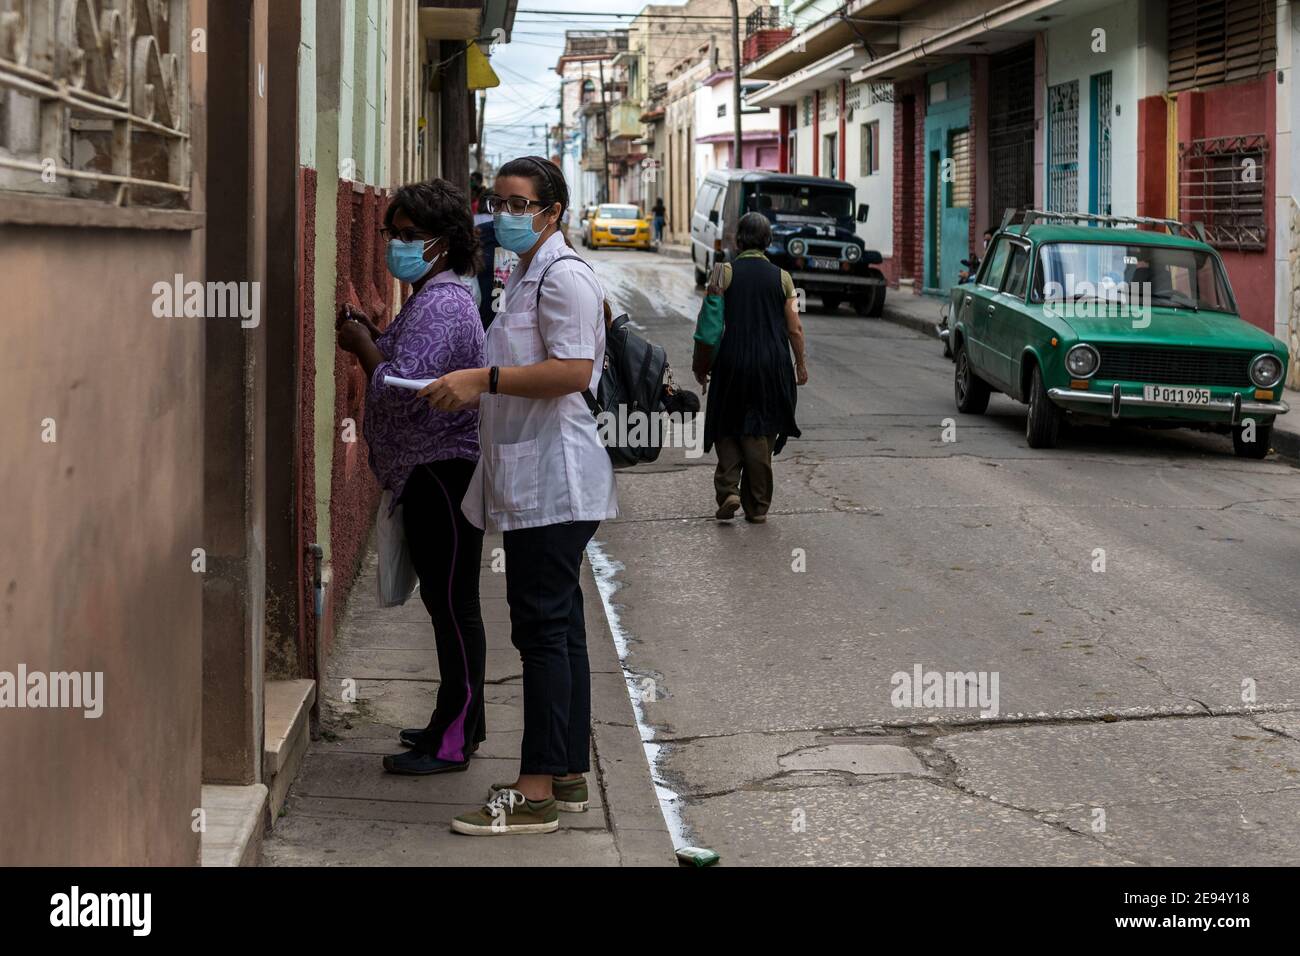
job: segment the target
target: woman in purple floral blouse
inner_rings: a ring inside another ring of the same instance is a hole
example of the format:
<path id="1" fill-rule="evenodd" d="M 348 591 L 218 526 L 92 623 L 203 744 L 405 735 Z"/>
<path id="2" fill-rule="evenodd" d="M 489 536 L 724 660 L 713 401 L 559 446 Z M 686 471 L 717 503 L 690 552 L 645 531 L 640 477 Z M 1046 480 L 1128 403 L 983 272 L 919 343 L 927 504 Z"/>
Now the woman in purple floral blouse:
<path id="1" fill-rule="evenodd" d="M 480 249 L 465 195 L 454 185 L 437 179 L 398 188 L 384 218 L 388 268 L 396 278 L 411 285 L 413 293 L 391 324 L 382 331 L 352 308 L 344 307 L 338 323 L 338 345 L 356 356 L 369 378 L 364 427 L 372 469 L 382 486 L 402 505 L 404 530 L 423 600 L 434 625 L 440 680 L 435 709 L 426 728 L 402 730 L 398 739 L 411 750 L 383 758 L 389 772 L 421 775 L 467 769 L 469 757 L 485 737 L 483 688 L 486 646 L 478 595 L 483 533 L 466 520 L 460 506 L 479 456 L 478 411 L 474 407 L 451 413 L 434 410 L 412 390 L 385 385 L 385 376 L 413 379 L 434 379 L 454 370 L 483 367 L 485 334 L 476 303 L 459 277 L 477 274 Z"/>

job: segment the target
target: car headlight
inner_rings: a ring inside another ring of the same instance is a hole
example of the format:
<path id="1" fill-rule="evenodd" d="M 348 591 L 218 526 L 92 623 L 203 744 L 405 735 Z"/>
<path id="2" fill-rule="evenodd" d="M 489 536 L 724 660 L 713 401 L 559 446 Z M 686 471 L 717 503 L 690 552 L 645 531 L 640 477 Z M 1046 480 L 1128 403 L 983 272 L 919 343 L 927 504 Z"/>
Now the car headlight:
<path id="1" fill-rule="evenodd" d="M 1258 388 L 1271 388 L 1279 383 L 1283 374 L 1283 363 L 1273 353 L 1265 353 L 1255 357 L 1251 362 L 1249 368 L 1250 379 Z"/>
<path id="2" fill-rule="evenodd" d="M 844 254 L 845 259 L 850 262 L 856 262 L 862 258 L 862 250 L 857 246 L 851 244 L 845 247 Z"/>
<path id="3" fill-rule="evenodd" d="M 789 241 L 787 245 L 787 250 L 789 254 L 795 257 L 799 257 L 804 255 L 806 251 L 806 244 L 803 240 L 795 238 Z"/>
<path id="4" fill-rule="evenodd" d="M 1100 363 L 1100 356 L 1092 346 L 1085 344 L 1080 344 L 1073 347 L 1067 352 L 1065 362 L 1067 370 L 1073 378 L 1090 378 L 1097 370 Z"/>

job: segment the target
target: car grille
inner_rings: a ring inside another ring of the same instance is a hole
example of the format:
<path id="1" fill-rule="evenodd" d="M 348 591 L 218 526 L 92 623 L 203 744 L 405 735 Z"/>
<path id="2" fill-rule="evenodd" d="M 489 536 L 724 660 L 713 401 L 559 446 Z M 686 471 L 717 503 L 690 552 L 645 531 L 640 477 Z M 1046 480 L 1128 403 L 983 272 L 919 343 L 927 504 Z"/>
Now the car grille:
<path id="1" fill-rule="evenodd" d="M 1157 384 L 1175 384 L 1201 386 L 1236 386 L 1251 387 L 1248 369 L 1254 353 L 1203 349 L 1146 348 L 1103 346 L 1098 348 L 1100 365 L 1096 375 L 1097 379 L 1134 381 Z"/>
<path id="2" fill-rule="evenodd" d="M 808 242 L 806 255 L 816 257 L 840 259 L 843 253 L 844 245 L 840 243 Z"/>
<path id="3" fill-rule="evenodd" d="M 611 227 L 610 231 L 613 235 L 626 236 L 634 235 L 636 231 L 635 227 Z"/>

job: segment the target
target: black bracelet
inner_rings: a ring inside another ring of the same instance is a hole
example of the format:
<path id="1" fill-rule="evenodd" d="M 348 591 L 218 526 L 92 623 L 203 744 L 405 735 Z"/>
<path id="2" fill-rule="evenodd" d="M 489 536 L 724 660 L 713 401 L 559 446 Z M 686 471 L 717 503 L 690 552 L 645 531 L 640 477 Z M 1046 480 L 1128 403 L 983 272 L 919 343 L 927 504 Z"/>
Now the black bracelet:
<path id="1" fill-rule="evenodd" d="M 498 394 L 498 386 L 500 370 L 498 366 L 491 366 L 489 374 L 489 394 Z"/>

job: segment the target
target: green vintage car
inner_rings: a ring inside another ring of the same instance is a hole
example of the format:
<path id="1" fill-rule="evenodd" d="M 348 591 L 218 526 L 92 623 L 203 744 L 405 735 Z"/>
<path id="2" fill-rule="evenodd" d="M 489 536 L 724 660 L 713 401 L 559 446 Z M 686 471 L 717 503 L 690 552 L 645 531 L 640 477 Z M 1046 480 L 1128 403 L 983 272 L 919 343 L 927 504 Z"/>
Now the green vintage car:
<path id="1" fill-rule="evenodd" d="M 1285 344 L 1241 318 L 1220 257 L 1204 240 L 1204 229 L 1170 220 L 1064 215 L 1031 210 L 1007 214 L 974 280 L 951 290 L 949 336 L 955 359 L 954 393 L 959 412 L 983 414 L 994 390 L 1029 404 L 1025 433 L 1030 448 L 1054 448 L 1063 421 L 1122 421 L 1155 425 L 1179 425 L 1230 432 L 1237 455 L 1260 459 L 1268 453 L 1274 417 L 1289 410 L 1281 398 L 1288 357 Z"/>

